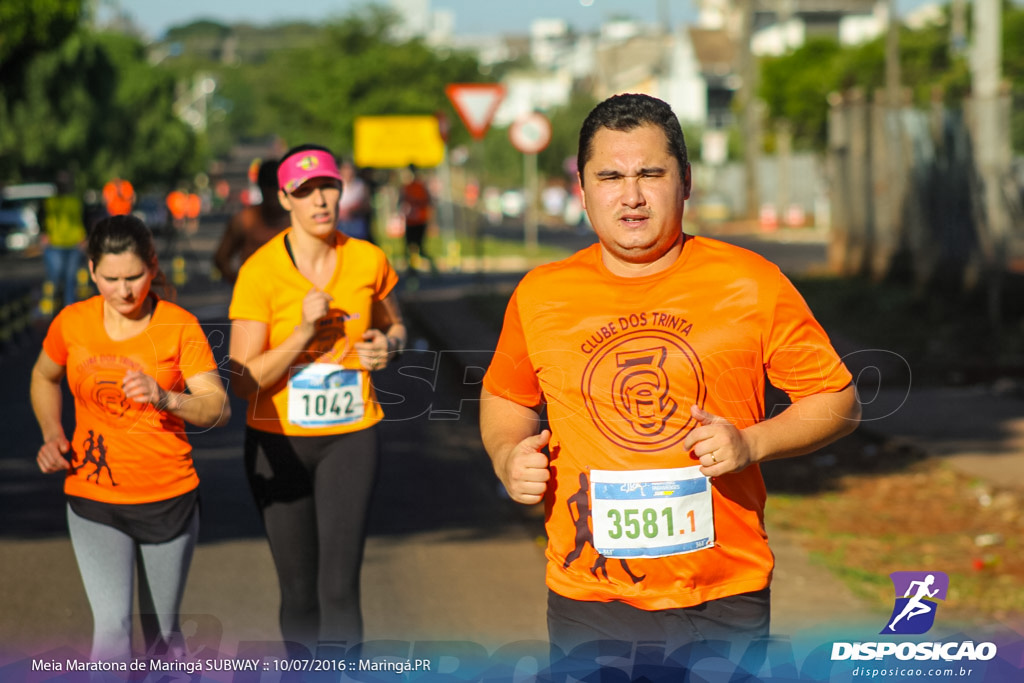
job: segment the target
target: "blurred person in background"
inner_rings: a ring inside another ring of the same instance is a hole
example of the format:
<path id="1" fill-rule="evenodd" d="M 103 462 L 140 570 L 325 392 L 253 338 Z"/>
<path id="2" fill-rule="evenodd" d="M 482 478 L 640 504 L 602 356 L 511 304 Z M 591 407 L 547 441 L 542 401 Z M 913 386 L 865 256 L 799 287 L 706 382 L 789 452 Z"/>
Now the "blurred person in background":
<path id="1" fill-rule="evenodd" d="M 58 174 L 56 181 L 56 194 L 43 201 L 42 217 L 43 233 L 42 237 L 43 257 L 46 273 L 39 310 L 42 315 L 51 316 L 59 309 L 78 300 L 78 273 L 83 263 L 83 253 L 86 237 L 85 209 L 82 200 L 75 191 L 72 175 L 66 170 Z M 61 305 L 56 304 L 59 292 Z"/>
<path id="2" fill-rule="evenodd" d="M 277 197 L 278 185 L 277 173 L 278 163 L 275 159 L 266 159 L 260 163 L 257 173 L 257 183 L 261 197 L 261 202 L 243 208 L 231 216 L 213 257 L 214 263 L 224 279 L 232 284 L 236 281 L 240 265 L 260 247 L 288 226 L 291 220 L 290 215 L 281 205 Z"/>
<path id="3" fill-rule="evenodd" d="M 346 159 L 341 162 L 339 168 L 343 183 L 343 188 L 338 210 L 339 217 L 338 228 L 347 235 L 372 242 L 370 223 L 372 207 L 371 201 L 372 197 L 369 185 L 357 174 L 357 170 L 352 161 Z"/>
<path id="4" fill-rule="evenodd" d="M 416 166 L 410 164 L 408 168 L 409 178 L 401 187 L 399 202 L 399 210 L 405 221 L 404 243 L 407 273 L 416 274 L 416 262 L 420 259 L 426 260 L 429 264 L 431 272 L 436 274 L 437 270 L 434 260 L 425 250 L 424 241 L 433 213 L 433 201 L 429 191 Z"/>

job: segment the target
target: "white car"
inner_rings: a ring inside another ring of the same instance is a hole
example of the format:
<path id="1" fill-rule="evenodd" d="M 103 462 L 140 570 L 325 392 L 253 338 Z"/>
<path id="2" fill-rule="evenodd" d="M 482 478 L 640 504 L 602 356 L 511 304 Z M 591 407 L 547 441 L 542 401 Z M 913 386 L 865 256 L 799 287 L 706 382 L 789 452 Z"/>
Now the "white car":
<path id="1" fill-rule="evenodd" d="M 56 194 L 56 186 L 51 183 L 31 183 L 29 184 L 10 185 L 0 189 L 0 253 L 22 253 L 38 245 L 41 232 L 39 217 L 45 199 Z"/>

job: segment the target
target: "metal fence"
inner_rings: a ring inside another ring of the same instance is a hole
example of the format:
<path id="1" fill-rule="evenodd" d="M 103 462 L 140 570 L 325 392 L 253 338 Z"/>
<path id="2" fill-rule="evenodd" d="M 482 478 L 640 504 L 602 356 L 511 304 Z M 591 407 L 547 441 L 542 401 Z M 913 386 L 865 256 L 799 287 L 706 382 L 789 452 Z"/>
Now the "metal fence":
<path id="1" fill-rule="evenodd" d="M 830 108 L 827 166 L 832 219 L 830 262 L 836 273 L 866 275 L 879 279 L 898 274 L 922 287 L 966 288 L 991 279 L 1010 268 L 1021 241 L 1020 192 L 1009 162 L 1009 97 L 992 102 L 970 102 L 961 110 L 937 104 L 926 110 L 905 106 L 891 107 L 880 101 L 871 102 L 857 90 L 835 97 Z M 989 164 L 978 143 L 978 117 L 992 106 L 1006 122 L 1003 144 L 1006 157 Z"/>

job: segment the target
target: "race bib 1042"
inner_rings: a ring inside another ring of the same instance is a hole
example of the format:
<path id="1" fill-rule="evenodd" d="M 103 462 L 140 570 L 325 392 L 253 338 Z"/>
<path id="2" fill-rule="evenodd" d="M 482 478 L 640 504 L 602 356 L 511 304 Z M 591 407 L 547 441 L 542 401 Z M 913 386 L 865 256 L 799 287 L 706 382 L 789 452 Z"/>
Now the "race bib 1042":
<path id="1" fill-rule="evenodd" d="M 652 558 L 692 552 L 711 547 L 714 543 L 714 524 L 710 481 L 695 467 L 669 469 L 626 471 L 591 470 L 590 484 L 594 545 L 598 552 L 608 557 L 633 558 Z"/>
<path id="2" fill-rule="evenodd" d="M 323 363 L 313 363 L 303 368 L 289 379 L 288 418 L 290 423 L 305 427 L 327 427 L 353 423 L 361 420 L 364 416 L 363 375 L 361 371 L 344 368 L 338 365 Z"/>

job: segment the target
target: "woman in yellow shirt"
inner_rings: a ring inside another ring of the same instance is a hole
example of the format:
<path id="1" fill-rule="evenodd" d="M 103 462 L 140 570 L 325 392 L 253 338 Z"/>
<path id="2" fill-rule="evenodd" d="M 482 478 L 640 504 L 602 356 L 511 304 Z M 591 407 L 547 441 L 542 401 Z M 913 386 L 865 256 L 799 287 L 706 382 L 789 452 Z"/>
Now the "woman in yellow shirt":
<path id="1" fill-rule="evenodd" d="M 394 290 L 398 277 L 382 251 L 371 243 L 345 235 L 336 229 L 338 202 L 344 186 L 334 156 L 324 147 L 305 145 L 289 150 L 278 164 L 279 202 L 290 213 L 291 225 L 255 252 L 240 268 L 229 313 L 232 323 L 230 351 L 236 374 L 235 392 L 248 400 L 245 460 L 251 488 L 261 513 L 278 574 L 281 592 L 281 628 L 284 639 L 314 649 L 318 641 L 358 643 L 362 637 L 359 580 L 369 503 L 376 475 L 378 456 L 376 425 L 383 417 L 369 374 L 380 369 L 405 346 L 406 332 Z"/>

